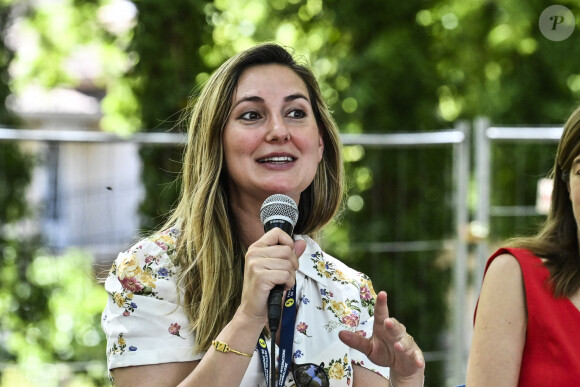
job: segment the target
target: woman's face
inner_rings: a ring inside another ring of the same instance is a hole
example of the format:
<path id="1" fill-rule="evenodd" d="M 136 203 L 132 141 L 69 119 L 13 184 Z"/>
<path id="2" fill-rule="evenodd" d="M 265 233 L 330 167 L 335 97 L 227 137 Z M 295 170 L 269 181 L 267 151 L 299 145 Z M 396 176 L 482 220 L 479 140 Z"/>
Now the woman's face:
<path id="1" fill-rule="evenodd" d="M 323 143 L 312 108 L 307 87 L 300 77 L 286 66 L 274 64 L 252 66 L 242 73 L 233 96 L 232 110 L 226 123 L 223 137 L 226 167 L 229 179 L 230 195 L 237 196 L 238 200 L 257 200 L 262 201 L 271 194 L 280 193 L 291 196 L 297 203 L 301 192 L 305 190 L 313 180 L 323 153 Z"/>
<path id="2" fill-rule="evenodd" d="M 568 187 L 570 198 L 572 205 L 574 216 L 579 232 L 578 238 L 580 242 L 580 227 L 578 227 L 580 224 L 580 156 L 577 156 L 574 160 L 570 172 L 570 176 L 569 180 Z"/>

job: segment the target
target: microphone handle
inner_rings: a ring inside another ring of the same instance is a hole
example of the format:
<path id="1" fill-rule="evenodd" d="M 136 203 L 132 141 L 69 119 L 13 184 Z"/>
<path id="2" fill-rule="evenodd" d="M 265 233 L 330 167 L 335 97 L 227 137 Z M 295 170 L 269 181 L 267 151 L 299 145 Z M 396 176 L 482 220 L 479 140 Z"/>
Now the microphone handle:
<path id="1" fill-rule="evenodd" d="M 268 321 L 269 327 L 271 331 L 277 331 L 280 322 L 282 309 L 282 303 L 283 291 L 284 289 L 282 285 L 276 285 L 270 292 L 268 299 Z"/>
<path id="2" fill-rule="evenodd" d="M 271 331 L 277 331 L 280 321 L 282 310 L 282 300 L 284 288 L 282 285 L 276 285 L 270 292 L 268 299 L 268 323 Z M 292 236 L 293 232 L 293 225 L 288 221 L 281 219 L 274 219 L 264 223 L 264 230 L 267 232 L 275 227 L 279 227 L 289 235 Z"/>

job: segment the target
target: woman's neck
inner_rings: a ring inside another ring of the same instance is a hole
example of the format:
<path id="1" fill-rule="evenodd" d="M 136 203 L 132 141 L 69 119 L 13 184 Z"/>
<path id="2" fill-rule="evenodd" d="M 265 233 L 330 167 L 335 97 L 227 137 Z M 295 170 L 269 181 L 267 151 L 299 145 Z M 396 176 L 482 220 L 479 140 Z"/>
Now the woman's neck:
<path id="1" fill-rule="evenodd" d="M 231 209 L 235 218 L 235 222 L 237 226 L 237 230 L 244 245 L 248 247 L 257 240 L 264 234 L 264 229 L 260 219 L 260 203 L 251 205 L 246 203 L 242 204 L 238 201 L 232 200 L 231 205 Z"/>

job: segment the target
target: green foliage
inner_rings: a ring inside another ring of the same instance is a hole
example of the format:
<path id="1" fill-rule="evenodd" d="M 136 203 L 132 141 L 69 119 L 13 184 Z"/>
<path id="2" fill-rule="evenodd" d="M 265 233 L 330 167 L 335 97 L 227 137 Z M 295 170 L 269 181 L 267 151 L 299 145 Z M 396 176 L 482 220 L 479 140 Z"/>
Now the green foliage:
<path id="1" fill-rule="evenodd" d="M 139 12 L 139 18 L 134 31 L 134 36 L 129 48 L 139 59 L 127 76 L 139 107 L 139 119 L 145 131 L 157 131 L 171 129 L 178 130 L 179 118 L 195 85 L 198 74 L 208 71 L 204 58 L 200 53 L 211 40 L 211 30 L 207 24 L 204 9 L 210 2 L 195 0 L 175 0 L 169 8 L 164 2 L 153 0 L 143 0 L 135 3 Z M 140 152 L 144 170 L 143 181 L 146 192 L 145 200 L 141 203 L 142 227 L 151 230 L 161 223 L 172 207 L 177 197 L 179 187 L 174 182 L 180 170 L 181 151 L 172 147 L 143 146 Z"/>
<path id="2" fill-rule="evenodd" d="M 68 385 L 87 386 L 103 385 L 106 378 L 105 364 L 102 360 L 104 352 L 104 335 L 99 328 L 100 316 L 106 297 L 104 290 L 93 282 L 92 275 L 91 258 L 79 252 L 71 252 L 62 257 L 50 256 L 39 249 L 43 241 L 31 235 L 22 226 L 22 222 L 31 214 L 26 202 L 26 192 L 31 179 L 31 171 L 34 164 L 33 158 L 22 151 L 18 143 L 0 142 L 0 364 L 0 386 L 59 386 L 66 381 Z M 5 44 L 6 29 L 12 14 L 11 2 L 0 7 L 0 89 L 0 126 L 18 126 L 18 119 L 6 109 L 5 100 L 12 93 L 8 71 L 13 59 L 13 54 Z M 86 362 L 79 373 L 71 366 L 72 362 Z M 39 23 L 40 27 L 52 29 L 61 26 Z M 69 362 L 69 365 L 54 366 L 54 362 Z"/>
<path id="3" fill-rule="evenodd" d="M 26 8 L 25 18 L 20 23 L 20 33 L 32 42 L 38 43 L 35 49 L 20 51 L 14 63 L 20 70 L 19 76 L 12 80 L 14 90 L 18 91 L 27 85 L 34 84 L 48 88 L 62 86 L 77 87 L 81 88 L 87 86 L 83 84 L 89 77 L 99 87 L 104 87 L 115 79 L 126 69 L 128 60 L 123 50 L 129 36 L 125 34 L 111 34 L 98 16 L 98 10 L 100 6 L 108 4 L 110 0 L 89 1 L 63 0 L 55 2 L 42 2 Z M 73 75 L 71 67 L 78 66 L 79 60 L 87 58 L 97 61 L 98 67 L 88 66 L 91 60 L 80 62 L 88 68 L 76 68 Z"/>
<path id="4" fill-rule="evenodd" d="M 133 94 L 129 92 L 130 85 L 119 80 L 136 59 L 127 55 L 126 50 L 131 38 L 130 30 L 110 27 L 106 18 L 100 16 L 114 3 L 110 0 L 64 0 L 55 2 L 41 2 L 37 4 L 23 4 L 17 9 L 23 14 L 19 21 L 19 32 L 25 39 L 27 49 L 20 49 L 12 62 L 19 75 L 10 80 L 10 85 L 15 94 L 23 91 L 27 86 L 34 85 L 49 89 L 56 87 L 68 87 L 99 96 L 105 89 L 107 93 L 102 105 L 104 116 L 101 125 L 104 130 L 114 132 L 121 135 L 128 135 L 136 131 L 141 125 L 137 117 L 138 107 Z"/>
<path id="5" fill-rule="evenodd" d="M 16 144 L 0 142 L 0 188 L 0 226 L 20 219 L 27 213 L 26 198 L 25 193 L 30 180 L 31 168 L 33 163 L 30 157 L 23 153 Z"/>
<path id="6" fill-rule="evenodd" d="M 21 150 L 17 144 L 0 141 L 0 227 L 7 224 L 23 218 L 27 213 L 25 193 L 31 178 L 31 169 L 33 165 L 33 160 Z M 7 100 L 11 93 L 9 71 L 14 55 L 11 49 L 6 45 L 5 36 L 12 17 L 12 8 L 9 3 L 0 7 L 0 127 L 15 127 L 18 123 L 18 119 L 6 106 Z M 0 244 L 5 240 L 0 228 Z"/>
<path id="7" fill-rule="evenodd" d="M 50 375 L 54 370 L 47 369 L 45 364 L 64 362 L 75 362 L 86 363 L 74 376 L 72 367 L 60 366 L 70 374 L 70 379 L 91 379 L 96 386 L 107 380 L 104 361 L 94 361 L 103 357 L 105 339 L 100 327 L 100 317 L 103 306 L 106 302 L 106 291 L 94 282 L 91 264 L 92 258 L 81 251 L 72 250 L 61 256 L 49 255 L 34 247 L 37 243 L 21 243 L 10 241 L 2 245 L 0 277 L 0 320 L 4 335 L 0 355 L 0 361 L 20 364 L 24 368 L 13 367 L 6 374 L 2 373 L 1 386 L 8 386 L 13 378 L 22 378 L 27 381 L 26 385 L 58 386 L 59 374 Z"/>
<path id="8" fill-rule="evenodd" d="M 570 112 L 570 108 L 580 95 L 578 90 L 571 87 L 577 67 L 566 58 L 579 54 L 578 44 L 580 37 L 576 31 L 570 38 L 560 42 L 551 41 L 544 37 L 537 26 L 539 15 L 549 5 L 541 1 L 534 1 L 523 4 L 512 1 L 490 2 L 480 4 L 476 2 L 454 1 L 435 6 L 428 10 L 431 20 L 452 16 L 457 19 L 457 24 L 442 26 L 438 23 L 426 23 L 425 28 L 435 34 L 440 33 L 443 39 L 437 39 L 442 58 L 437 65 L 444 76 L 445 85 L 456 104 L 461 107 L 458 118 L 473 118 L 478 115 L 490 118 L 494 123 L 511 124 L 545 124 L 559 122 Z M 574 2 L 567 5 L 574 9 Z M 461 43 L 461 50 L 456 49 Z"/>

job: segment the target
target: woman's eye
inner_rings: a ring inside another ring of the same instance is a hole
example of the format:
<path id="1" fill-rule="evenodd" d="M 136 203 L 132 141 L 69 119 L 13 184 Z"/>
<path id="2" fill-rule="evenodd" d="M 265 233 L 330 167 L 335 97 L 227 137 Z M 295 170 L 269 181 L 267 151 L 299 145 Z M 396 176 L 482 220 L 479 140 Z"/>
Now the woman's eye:
<path id="1" fill-rule="evenodd" d="M 306 117 L 306 113 L 302 110 L 298 109 L 297 110 L 293 110 L 287 115 L 289 116 L 292 118 L 293 118 L 297 119 Z"/>
<path id="2" fill-rule="evenodd" d="M 254 111 L 249 111 L 251 112 L 247 112 L 241 115 L 240 118 L 244 120 L 255 120 L 259 118 L 260 117 L 258 113 Z"/>

